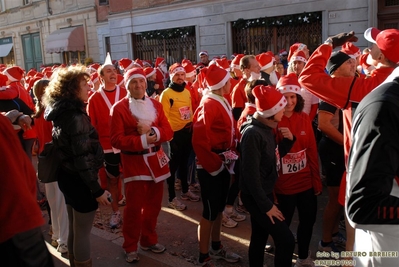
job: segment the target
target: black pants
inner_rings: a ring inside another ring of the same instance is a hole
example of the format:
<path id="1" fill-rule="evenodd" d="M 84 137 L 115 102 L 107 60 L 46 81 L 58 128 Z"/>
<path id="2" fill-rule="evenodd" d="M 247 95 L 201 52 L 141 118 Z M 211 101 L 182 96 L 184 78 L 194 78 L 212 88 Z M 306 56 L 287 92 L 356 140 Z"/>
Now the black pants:
<path id="1" fill-rule="evenodd" d="M 283 221 L 280 221 L 274 217 L 274 225 L 271 221 L 268 216 L 260 211 L 255 201 L 251 195 L 243 193 L 241 193 L 241 199 L 246 208 L 249 212 L 251 216 L 251 238 L 249 248 L 249 261 L 250 267 L 263 267 L 264 257 L 264 250 L 269 234 L 273 237 L 275 248 L 275 254 L 274 265 L 281 267 L 292 267 L 292 255 L 294 251 L 295 243 L 294 238 L 287 224 Z M 268 197 L 272 200 L 272 196 Z"/>
<path id="2" fill-rule="evenodd" d="M 299 223 L 297 230 L 298 252 L 298 257 L 301 259 L 305 259 L 308 257 L 309 245 L 312 237 L 313 227 L 316 220 L 317 208 L 317 198 L 314 193 L 312 188 L 305 191 L 292 195 L 288 195 L 276 194 L 278 201 L 278 207 L 285 217 L 285 221 L 289 227 L 296 207 L 298 210 Z"/>
<path id="3" fill-rule="evenodd" d="M 190 130 L 185 128 L 175 132 L 172 140 L 170 141 L 171 157 L 169 164 L 171 176 L 167 180 L 169 197 L 169 201 L 172 201 L 176 195 L 174 187 L 175 179 L 175 174 L 178 168 L 179 170 L 179 177 L 181 181 L 182 191 L 185 194 L 188 190 L 188 162 L 192 148 L 191 137 L 192 139 L 192 134 Z"/>
<path id="4" fill-rule="evenodd" d="M 45 244 L 44 238 L 40 227 L 17 234 L 8 240 L 0 244 L 0 250 L 1 266 L 8 267 L 52 267 L 54 266 L 51 254 L 49 252 Z"/>

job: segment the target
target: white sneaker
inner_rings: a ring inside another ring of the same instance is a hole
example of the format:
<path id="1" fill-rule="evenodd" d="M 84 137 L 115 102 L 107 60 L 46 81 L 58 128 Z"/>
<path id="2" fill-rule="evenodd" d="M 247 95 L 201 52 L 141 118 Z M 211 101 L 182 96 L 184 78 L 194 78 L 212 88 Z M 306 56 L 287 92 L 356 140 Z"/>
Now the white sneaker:
<path id="1" fill-rule="evenodd" d="M 304 266 L 311 267 L 315 267 L 315 265 L 314 261 L 310 256 L 310 250 L 308 253 L 308 257 L 305 259 L 301 259 L 297 258 L 296 263 L 294 266 L 295 267 L 306 267 Z"/>
<path id="2" fill-rule="evenodd" d="M 57 249 L 57 251 L 61 253 L 62 254 L 67 253 L 68 251 L 68 249 L 66 244 L 60 244 Z"/>
<path id="3" fill-rule="evenodd" d="M 189 186 L 189 190 L 193 192 L 199 192 L 201 191 L 200 184 L 198 183 L 193 183 L 195 184 L 190 184 Z"/>
<path id="4" fill-rule="evenodd" d="M 237 222 L 233 220 L 224 212 L 222 212 L 222 226 L 229 228 L 233 228 L 237 226 L 238 224 Z"/>
<path id="5" fill-rule="evenodd" d="M 174 209 L 178 211 L 182 211 L 186 209 L 187 207 L 186 205 L 182 203 L 175 197 L 172 201 L 168 203 L 168 207 Z"/>
<path id="6" fill-rule="evenodd" d="M 241 214 L 239 214 L 235 211 L 234 210 L 230 213 L 225 212 L 228 217 L 233 220 L 237 222 L 240 222 L 245 220 L 246 218 L 246 216 Z"/>
<path id="7" fill-rule="evenodd" d="M 181 199 L 185 200 L 189 200 L 195 202 L 199 201 L 200 199 L 200 197 L 189 190 L 185 193 L 182 193 L 181 195 Z"/>
<path id="8" fill-rule="evenodd" d="M 121 216 L 120 211 L 116 211 L 118 212 L 114 212 L 111 216 L 110 221 L 110 228 L 113 229 L 118 228 L 120 226 L 121 222 Z"/>

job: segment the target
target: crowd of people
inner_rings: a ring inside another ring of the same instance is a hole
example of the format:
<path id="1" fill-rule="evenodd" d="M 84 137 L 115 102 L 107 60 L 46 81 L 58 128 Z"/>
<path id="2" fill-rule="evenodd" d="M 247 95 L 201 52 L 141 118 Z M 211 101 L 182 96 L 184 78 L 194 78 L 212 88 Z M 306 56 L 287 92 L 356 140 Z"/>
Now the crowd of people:
<path id="1" fill-rule="evenodd" d="M 0 236 L 0 248 L 7 252 L 6 262 L 12 262 L 14 255 L 24 255 L 29 248 L 35 247 L 38 266 L 53 266 L 39 230 L 42 220 L 38 206 L 43 202 L 32 165 L 32 153 L 40 154 L 46 143 L 52 141 L 61 158 L 56 182 L 44 184 L 52 226 L 52 245 L 61 253 L 67 253 L 71 267 L 92 266 L 90 251 L 90 232 L 98 205 L 110 205 L 112 209 L 109 228 L 123 228 L 125 260 L 130 263 L 139 261 L 138 248 L 162 254 L 166 249 L 158 240 L 156 226 L 162 203 L 164 184 L 168 190 L 168 207 L 180 212 L 186 210 L 188 201 L 202 201 L 203 208 L 198 230 L 199 253 L 197 260 L 201 266 L 216 266 L 218 258 L 235 264 L 243 257 L 223 247 L 221 227 L 235 227 L 249 215 L 252 229 L 248 254 L 250 267 L 264 266 L 264 252 L 271 248 L 270 235 L 275 247 L 275 266 L 291 266 L 296 241 L 299 253 L 294 266 L 316 266 L 309 249 L 318 210 L 317 197 L 323 192 L 322 175 L 327 186 L 328 202 L 324 210 L 321 238 L 317 248 L 324 252 L 354 251 L 361 249 L 371 252 L 393 251 L 399 243 L 397 210 L 399 206 L 397 126 L 399 122 L 396 110 L 398 105 L 399 30 L 368 28 L 363 35 L 373 45 L 362 52 L 355 44 L 357 38 L 353 32 L 331 36 L 311 54 L 306 44 L 296 43 L 276 54 L 266 51 L 257 55 L 233 54 L 229 60 L 226 56 L 210 58 L 207 50 L 199 53 L 200 63 L 194 64 L 188 59 L 168 65 L 164 58 L 158 57 L 153 61 L 124 58 L 112 61 L 109 53 L 102 64 L 44 67 L 40 70 L 31 69 L 27 73 L 19 66 L 0 66 L 0 110 L 6 113 L 0 117 L 1 128 L 15 136 L 10 139 L 2 134 L 1 146 L 11 141 L 16 150 L 2 153 L 7 164 L 7 177 L 19 176 L 15 181 L 9 181 L 2 187 L 0 196 L 8 204 L 12 185 L 23 183 L 24 195 L 14 194 L 29 203 L 15 210 L 3 209 L 0 215 L 0 220 L 5 229 Z M 367 253 L 367 257 L 348 257 L 357 261 L 356 266 L 397 266 L 399 257 L 380 257 Z M 295 210 L 300 221 L 295 232 L 291 232 L 290 226 Z M 25 246 L 20 247 L 19 238 L 29 234 L 33 235 Z M 345 234 L 339 232 L 339 224 L 345 220 Z M 18 149 L 27 155 L 21 162 Z M 18 267 L 31 259 L 22 257 Z M 119 205 L 126 205 L 122 215 Z M 9 216 L 17 218 L 10 222 Z"/>

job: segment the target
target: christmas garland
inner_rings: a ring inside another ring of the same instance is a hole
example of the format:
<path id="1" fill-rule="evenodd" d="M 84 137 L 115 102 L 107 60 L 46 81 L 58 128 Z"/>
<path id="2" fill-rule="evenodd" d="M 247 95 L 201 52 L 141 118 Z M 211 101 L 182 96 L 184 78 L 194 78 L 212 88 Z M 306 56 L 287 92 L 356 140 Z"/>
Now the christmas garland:
<path id="1" fill-rule="evenodd" d="M 277 17 L 265 17 L 253 19 L 243 20 L 245 19 L 239 19 L 232 23 L 232 27 L 241 29 L 264 26 L 265 27 L 282 26 L 295 25 L 308 24 L 316 22 L 321 22 L 322 18 L 322 12 L 305 12 L 301 14 L 296 14 Z"/>
<path id="2" fill-rule="evenodd" d="M 179 38 L 183 38 L 187 36 L 194 36 L 195 34 L 195 27 L 193 26 L 189 26 L 191 27 L 186 27 L 170 29 L 161 30 L 149 31 L 141 33 L 143 39 L 168 39 Z"/>

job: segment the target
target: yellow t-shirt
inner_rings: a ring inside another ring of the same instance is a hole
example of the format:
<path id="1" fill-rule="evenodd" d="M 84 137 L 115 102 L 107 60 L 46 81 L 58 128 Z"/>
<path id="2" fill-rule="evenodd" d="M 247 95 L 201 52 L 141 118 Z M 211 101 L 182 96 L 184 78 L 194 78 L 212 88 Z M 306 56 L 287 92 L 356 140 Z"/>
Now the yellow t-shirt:
<path id="1" fill-rule="evenodd" d="M 170 88 L 166 88 L 160 95 L 160 101 L 163 106 L 164 111 L 166 116 L 167 117 L 173 131 L 178 131 L 184 128 L 188 123 L 192 122 L 192 116 L 193 116 L 191 100 L 191 95 L 189 91 L 185 89 L 181 92 L 177 92 Z"/>

